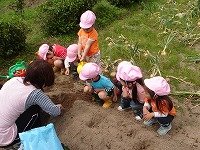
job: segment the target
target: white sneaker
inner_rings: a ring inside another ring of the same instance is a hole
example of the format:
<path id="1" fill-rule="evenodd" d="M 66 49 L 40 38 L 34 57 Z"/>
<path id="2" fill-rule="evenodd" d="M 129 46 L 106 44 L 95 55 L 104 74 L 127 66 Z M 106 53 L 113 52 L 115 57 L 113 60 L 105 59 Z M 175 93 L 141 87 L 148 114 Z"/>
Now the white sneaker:
<path id="1" fill-rule="evenodd" d="M 141 121 L 143 119 L 139 116 L 135 116 L 135 118 L 137 121 Z"/>
<path id="2" fill-rule="evenodd" d="M 120 111 L 124 111 L 124 109 L 120 106 L 119 105 L 117 109 Z"/>

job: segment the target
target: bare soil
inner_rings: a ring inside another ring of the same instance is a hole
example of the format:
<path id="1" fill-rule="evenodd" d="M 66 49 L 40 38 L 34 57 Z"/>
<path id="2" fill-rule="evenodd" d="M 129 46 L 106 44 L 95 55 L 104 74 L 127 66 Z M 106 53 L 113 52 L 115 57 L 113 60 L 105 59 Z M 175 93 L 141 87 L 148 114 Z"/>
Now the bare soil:
<path id="1" fill-rule="evenodd" d="M 91 101 L 91 96 L 83 93 L 84 82 L 74 78 L 56 73 L 56 82 L 53 87 L 46 89 L 47 95 L 56 103 L 61 103 L 66 109 L 63 115 L 54 118 L 50 117 L 47 123 L 54 123 L 57 134 L 61 142 L 69 146 L 70 150 L 118 150 L 116 149 L 125 150 L 167 150 L 171 149 L 182 150 L 195 150 L 200 149 L 200 132 L 199 128 L 200 120 L 199 118 L 200 106 L 192 104 L 190 100 L 180 103 L 175 99 L 173 99 L 177 111 L 177 115 L 172 124 L 173 128 L 164 136 L 159 136 L 156 131 L 159 127 L 159 125 L 154 125 L 151 127 L 145 127 L 142 121 L 136 121 L 131 110 L 120 112 L 117 109 L 119 102 L 113 103 L 110 108 L 106 109 Z"/>

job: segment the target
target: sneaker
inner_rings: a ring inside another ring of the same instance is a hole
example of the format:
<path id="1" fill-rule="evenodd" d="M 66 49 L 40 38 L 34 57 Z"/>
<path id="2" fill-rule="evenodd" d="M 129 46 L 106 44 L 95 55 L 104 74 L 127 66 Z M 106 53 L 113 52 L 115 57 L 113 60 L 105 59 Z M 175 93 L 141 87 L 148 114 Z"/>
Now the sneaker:
<path id="1" fill-rule="evenodd" d="M 122 106 L 118 106 L 117 110 L 118 109 L 120 111 L 124 111 L 130 109 L 132 107 L 122 108 Z"/>
<path id="2" fill-rule="evenodd" d="M 107 108 L 111 106 L 112 102 L 111 100 L 106 100 L 108 101 L 105 101 L 102 107 L 105 108 Z"/>
<path id="3" fill-rule="evenodd" d="M 171 131 L 172 126 L 171 123 L 170 125 L 166 127 L 160 126 L 160 127 L 157 131 L 159 135 L 165 135 L 170 129 Z"/>
<path id="4" fill-rule="evenodd" d="M 137 121 L 141 121 L 143 119 L 139 116 L 135 116 L 135 118 Z"/>
<path id="5" fill-rule="evenodd" d="M 148 121 L 144 121 L 143 123 L 145 124 L 143 125 L 150 126 L 154 124 L 157 123 L 157 120 L 153 118 Z"/>
<path id="6" fill-rule="evenodd" d="M 124 111 L 124 109 L 120 106 L 119 105 L 117 109 L 120 111 Z"/>

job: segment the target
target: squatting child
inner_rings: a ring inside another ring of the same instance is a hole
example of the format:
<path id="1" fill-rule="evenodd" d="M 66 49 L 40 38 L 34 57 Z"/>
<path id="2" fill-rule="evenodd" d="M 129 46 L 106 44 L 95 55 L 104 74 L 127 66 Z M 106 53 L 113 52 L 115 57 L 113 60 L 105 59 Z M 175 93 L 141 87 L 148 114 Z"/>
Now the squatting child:
<path id="1" fill-rule="evenodd" d="M 100 67 L 95 63 L 90 62 L 88 63 L 87 63 L 83 66 L 81 71 L 79 75 L 79 78 L 84 81 L 86 81 L 87 85 L 84 88 L 84 92 L 88 93 L 92 93 L 94 97 L 94 100 L 100 104 L 103 105 L 103 108 L 108 108 L 112 104 L 112 100 L 116 102 L 117 100 L 116 92 L 115 91 L 115 87 L 113 83 L 109 79 L 102 75 L 100 75 Z"/>
<path id="2" fill-rule="evenodd" d="M 142 78 L 143 76 L 140 68 L 131 64 L 131 63 L 124 61 L 118 65 L 116 77 L 119 82 L 120 80 L 120 82 L 122 86 L 121 103 L 119 107 L 118 108 L 119 111 L 123 111 L 125 109 L 129 107 L 131 107 L 134 113 L 136 120 L 142 120 L 143 116 L 142 110 L 144 102 L 145 96 L 145 92 L 143 86 L 143 80 Z"/>
<path id="3" fill-rule="evenodd" d="M 170 94 L 170 87 L 166 80 L 162 77 L 158 76 L 148 79 L 145 79 L 144 81 L 146 94 L 148 95 L 146 99 L 145 98 L 145 103 L 143 109 L 144 123 L 146 126 L 150 126 L 153 124 L 158 122 L 160 124 L 160 128 L 157 131 L 159 135 L 165 135 L 172 127 L 171 123 L 174 118 L 175 114 L 176 114 L 174 106 L 172 101 L 169 97 L 168 95 Z"/>
<path id="4" fill-rule="evenodd" d="M 77 70 L 78 62 L 79 64 L 78 53 L 78 46 L 77 44 L 74 44 L 70 45 L 67 49 L 67 55 L 64 62 L 66 70 L 65 73 L 66 75 L 70 75 L 69 74 L 71 70 L 73 72 L 73 76 L 78 76 Z"/>

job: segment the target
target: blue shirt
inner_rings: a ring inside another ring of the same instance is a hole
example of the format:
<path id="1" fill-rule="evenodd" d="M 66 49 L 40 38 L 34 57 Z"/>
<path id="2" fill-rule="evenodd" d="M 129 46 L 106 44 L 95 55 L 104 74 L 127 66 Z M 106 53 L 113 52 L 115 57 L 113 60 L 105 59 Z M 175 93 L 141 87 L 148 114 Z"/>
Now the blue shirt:
<path id="1" fill-rule="evenodd" d="M 95 89 L 103 89 L 108 90 L 113 89 L 114 85 L 110 80 L 110 79 L 104 76 L 100 75 L 98 76 L 100 77 L 98 81 L 92 82 L 89 84 Z"/>

